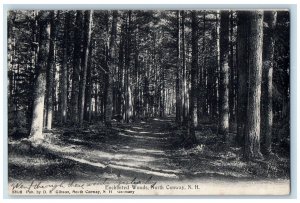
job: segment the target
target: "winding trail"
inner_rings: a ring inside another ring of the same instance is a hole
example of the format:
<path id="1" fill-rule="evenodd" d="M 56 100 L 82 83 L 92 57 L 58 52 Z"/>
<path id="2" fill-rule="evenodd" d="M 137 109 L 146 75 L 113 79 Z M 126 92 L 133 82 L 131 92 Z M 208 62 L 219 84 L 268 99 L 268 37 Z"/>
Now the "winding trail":
<path id="1" fill-rule="evenodd" d="M 140 180 L 156 179 L 157 180 L 166 180 L 179 179 L 182 175 L 182 171 L 178 169 L 178 160 L 173 156 L 172 141 L 177 138 L 172 136 L 172 123 L 174 122 L 172 118 L 166 118 L 162 119 L 156 118 L 152 118 L 145 122 L 141 121 L 128 124 L 114 124 L 110 133 L 107 132 L 101 136 L 97 133 L 92 133 L 92 128 L 87 129 L 84 135 L 76 133 L 67 136 L 61 136 L 53 142 L 43 145 L 56 155 L 70 162 L 72 166 L 72 176 L 77 179 L 92 179 L 99 176 L 111 179 L 121 178 L 131 180 L 136 178 Z"/>
<path id="2" fill-rule="evenodd" d="M 191 149 L 184 149 L 177 146 L 182 142 L 180 133 L 185 133 L 181 130 L 176 130 L 174 118 L 152 118 L 145 121 L 139 121 L 127 124 L 123 123 L 114 123 L 112 128 L 108 129 L 104 126 L 96 123 L 79 129 L 75 127 L 69 129 L 65 128 L 54 130 L 45 134 L 46 138 L 40 149 L 32 149 L 30 145 L 15 142 L 9 145 L 9 177 L 19 179 L 38 179 L 42 180 L 46 179 L 59 180 L 63 179 L 90 180 L 124 181 L 137 180 L 145 181 L 150 180 L 164 180 L 168 181 L 179 180 L 185 180 L 206 179 L 238 181 L 243 180 L 251 180 L 268 176 L 269 174 L 268 164 L 263 164 L 253 163 L 249 165 L 241 160 L 239 156 L 241 149 L 231 147 L 226 150 L 222 149 L 215 140 L 217 136 L 210 131 L 201 130 L 196 132 L 198 137 L 199 145 Z M 281 174 L 286 174 L 287 169 L 282 168 Z M 287 165 L 287 160 L 281 164 Z"/>
<path id="3" fill-rule="evenodd" d="M 124 172 L 132 171 L 132 175 L 141 177 L 150 175 L 159 177 L 160 178 L 180 178 L 181 172 L 176 165 L 174 157 L 172 155 L 172 140 L 177 138 L 172 137 L 172 131 L 171 127 L 172 119 L 163 119 L 155 118 L 145 122 L 134 123 L 127 126 L 122 126 L 122 128 L 114 128 L 119 131 L 118 134 L 120 136 L 119 143 L 116 143 L 116 149 L 115 156 L 110 161 L 110 168 L 124 169 Z"/>

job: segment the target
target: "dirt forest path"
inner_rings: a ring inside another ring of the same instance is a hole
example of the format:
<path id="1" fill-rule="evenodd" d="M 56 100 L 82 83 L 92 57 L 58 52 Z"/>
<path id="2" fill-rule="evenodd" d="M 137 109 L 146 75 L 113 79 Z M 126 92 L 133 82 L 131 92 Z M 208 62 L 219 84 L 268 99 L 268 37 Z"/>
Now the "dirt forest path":
<path id="1" fill-rule="evenodd" d="M 118 135 L 121 137 L 116 144 L 116 149 L 115 156 L 111 160 L 112 168 L 118 168 L 122 170 L 132 171 L 132 175 L 141 177 L 150 175 L 154 177 L 156 176 L 160 178 L 179 178 L 180 173 L 175 164 L 172 155 L 172 143 L 174 138 L 171 133 L 172 131 L 171 126 L 172 119 L 163 119 L 153 118 L 155 119 L 150 119 L 146 122 L 132 123 L 134 124 L 122 126 L 124 128 L 114 128 L 119 131 Z"/>
<path id="2" fill-rule="evenodd" d="M 41 179 L 45 177 L 52 179 L 62 178 L 71 179 L 89 179 L 94 180 L 98 178 L 110 180 L 120 179 L 129 180 L 135 179 L 142 180 L 154 179 L 159 180 L 167 180 L 178 179 L 182 176 L 182 172 L 178 168 L 178 161 L 174 155 L 173 151 L 172 144 L 176 138 L 172 134 L 172 126 L 174 126 L 174 118 L 152 118 L 145 121 L 140 121 L 127 124 L 115 123 L 111 129 L 107 131 L 107 128 L 101 127 L 96 124 L 84 128 L 80 130 L 66 129 L 45 133 L 48 141 L 43 144 L 43 149 L 46 149 L 47 153 L 43 150 L 40 150 L 47 155 L 39 157 L 39 162 L 46 162 L 42 164 L 31 165 L 26 163 L 32 161 L 31 157 L 27 158 L 30 160 L 23 159 L 25 167 L 29 167 L 28 171 L 35 171 Z M 15 172 L 21 170 L 20 165 L 20 160 L 24 153 L 21 146 L 21 152 L 19 148 L 11 151 L 16 155 L 11 156 L 10 164 Z"/>
<path id="3" fill-rule="evenodd" d="M 96 174 L 99 168 L 103 168 L 105 177 L 111 179 L 132 179 L 136 178 L 140 180 L 155 179 L 177 179 L 181 177 L 181 172 L 176 165 L 176 159 L 173 155 L 172 143 L 176 137 L 172 136 L 172 124 L 174 119 L 170 118 L 161 119 L 157 118 L 153 118 L 146 121 L 135 122 L 128 124 L 117 124 L 112 127 L 111 134 L 107 132 L 104 140 L 97 140 L 92 132 L 86 134 L 86 135 L 72 139 L 72 137 L 65 141 L 72 144 L 77 144 L 72 148 L 76 150 L 79 146 L 81 153 L 76 153 L 72 156 L 65 156 L 66 158 L 77 162 L 84 165 L 84 170 L 90 170 L 92 173 L 96 168 Z M 92 136 L 90 139 L 87 135 Z M 83 175 L 80 173 L 79 177 Z"/>
<path id="4" fill-rule="evenodd" d="M 218 140 L 218 136 L 209 129 L 202 129 L 196 132 L 199 144 L 189 149 L 181 147 L 184 130 L 176 128 L 174 118 L 152 118 L 145 121 L 138 121 L 131 123 L 114 123 L 111 129 L 106 128 L 103 124 L 97 123 L 80 128 L 76 127 L 66 128 L 58 128 L 45 133 L 46 139 L 40 148 L 34 148 L 22 141 L 9 143 L 9 178 L 25 180 L 38 179 L 43 180 L 47 179 L 54 180 L 104 180 L 108 182 L 137 181 L 165 181 L 195 179 L 239 180 L 244 179 L 281 177 L 289 172 L 287 168 L 276 168 L 276 173 L 270 173 L 270 165 L 259 163 L 248 164 L 241 160 L 241 148 L 231 147 L 224 151 Z M 280 165 L 287 165 L 288 159 L 282 159 L 273 164 Z"/>

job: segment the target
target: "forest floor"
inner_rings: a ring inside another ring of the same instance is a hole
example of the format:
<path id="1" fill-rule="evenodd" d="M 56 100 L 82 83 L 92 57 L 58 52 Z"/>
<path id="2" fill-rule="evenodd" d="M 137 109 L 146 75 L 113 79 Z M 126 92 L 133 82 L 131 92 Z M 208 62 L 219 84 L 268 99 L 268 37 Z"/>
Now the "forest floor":
<path id="1" fill-rule="evenodd" d="M 185 148 L 182 144 L 185 131 L 177 127 L 173 118 L 152 118 L 145 121 L 139 121 L 128 124 L 114 122 L 112 129 L 108 129 L 101 122 L 81 127 L 59 127 L 45 133 L 46 138 L 44 143 L 39 146 L 34 146 L 25 139 L 9 139 L 9 181 L 18 180 L 59 180 L 63 179 L 74 180 L 92 180 L 101 179 L 107 181 L 139 179 L 137 180 L 179 180 L 210 179 L 235 180 L 285 180 L 289 180 L 289 157 L 273 154 L 270 158 L 256 161 L 246 162 L 241 157 L 241 149 L 232 145 L 225 148 L 218 135 L 208 126 L 203 126 L 196 131 L 196 136 L 199 143 L 191 148 Z"/>

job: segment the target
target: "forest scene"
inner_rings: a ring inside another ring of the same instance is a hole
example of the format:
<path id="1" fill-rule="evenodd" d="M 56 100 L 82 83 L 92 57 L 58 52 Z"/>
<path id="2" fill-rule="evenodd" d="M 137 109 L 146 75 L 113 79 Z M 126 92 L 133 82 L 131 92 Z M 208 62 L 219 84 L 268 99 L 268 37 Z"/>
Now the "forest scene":
<path id="1" fill-rule="evenodd" d="M 277 180 L 290 181 L 290 15 L 288 10 L 11 10 L 7 13 L 8 83 L 8 182 L 39 180 L 76 180 L 84 181 L 102 179 L 109 181 L 130 180 L 182 181 L 187 180 L 221 180 L 230 181 Z"/>

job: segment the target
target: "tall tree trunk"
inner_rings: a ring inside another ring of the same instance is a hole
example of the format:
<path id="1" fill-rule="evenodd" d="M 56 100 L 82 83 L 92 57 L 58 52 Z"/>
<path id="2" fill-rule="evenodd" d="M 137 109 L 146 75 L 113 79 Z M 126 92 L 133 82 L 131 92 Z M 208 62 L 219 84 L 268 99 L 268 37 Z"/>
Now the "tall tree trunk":
<path id="1" fill-rule="evenodd" d="M 216 41 L 216 49 L 217 47 L 216 56 L 216 66 L 214 72 L 214 80 L 213 95 L 214 95 L 212 103 L 212 111 L 213 109 L 212 115 L 214 119 L 218 118 L 219 116 L 219 89 L 220 79 L 219 75 L 220 71 L 220 36 L 220 22 L 219 13 L 217 10 L 216 15 L 216 31 L 215 29 L 216 35 L 215 33 Z"/>
<path id="2" fill-rule="evenodd" d="M 177 61 L 176 78 L 176 113 L 176 122 L 179 124 L 181 121 L 181 112 L 180 89 L 180 74 L 179 76 L 180 70 L 180 13 L 181 12 L 177 11 Z"/>
<path id="3" fill-rule="evenodd" d="M 124 41 L 125 36 L 124 27 L 124 23 L 122 23 L 121 28 L 121 32 L 119 47 L 119 51 L 118 55 L 119 61 L 118 59 L 119 73 L 119 90 L 118 105 L 119 103 L 118 111 L 117 111 L 120 116 L 121 114 L 123 119 L 125 118 L 124 111 L 124 74 L 124 51 L 125 39 Z"/>
<path id="4" fill-rule="evenodd" d="M 89 50 L 90 56 L 88 60 L 87 75 L 86 93 L 85 98 L 85 104 L 84 113 L 85 119 L 89 122 L 91 122 L 92 110 L 92 93 L 93 87 L 92 72 L 94 64 L 92 62 L 91 58 L 93 58 L 93 52 L 94 50 L 92 44 L 89 48 Z"/>
<path id="5" fill-rule="evenodd" d="M 144 112 L 144 117 L 148 117 L 149 115 L 149 79 L 148 81 L 149 75 L 149 71 L 145 70 L 144 71 L 144 83 L 143 94 L 144 92 L 143 96 Z M 146 63 L 145 65 L 147 69 L 148 67 L 148 60 L 146 57 Z M 148 51 L 146 49 L 146 56 L 148 55 Z"/>
<path id="6" fill-rule="evenodd" d="M 180 61 L 181 63 L 180 54 L 180 49 L 182 48 L 182 80 L 181 91 L 181 95 L 179 93 L 179 97 L 181 96 L 181 109 L 180 114 L 182 124 L 185 125 L 187 124 L 188 107 L 187 98 L 188 94 L 187 89 L 187 73 L 185 59 L 185 30 L 184 32 L 185 26 L 185 12 L 183 11 L 181 11 L 181 26 L 180 28 L 180 23 L 179 10 L 178 12 L 178 54 L 178 69 L 180 66 Z M 182 46 L 181 48 L 180 45 L 180 44 L 182 41 Z M 180 76 L 178 76 L 179 80 L 180 83 Z M 180 37 L 181 35 L 181 42 L 180 43 Z"/>
<path id="7" fill-rule="evenodd" d="M 189 109 L 187 108 L 189 107 L 188 102 L 188 94 L 187 79 L 187 75 L 186 58 L 185 39 L 185 12 L 183 9 L 181 12 L 182 23 L 181 21 L 181 28 L 182 46 L 182 76 L 183 74 L 182 81 L 182 95 L 181 93 L 182 99 L 182 118 L 181 120 L 184 125 L 187 124 L 188 114 Z M 195 84 L 196 86 L 196 83 Z"/>
<path id="8" fill-rule="evenodd" d="M 64 38 L 63 45 L 63 62 L 61 72 L 61 80 L 60 78 L 61 84 L 61 100 L 60 98 L 61 105 L 60 103 L 61 109 L 61 114 L 60 119 L 61 117 L 61 123 L 66 123 L 67 119 L 67 112 L 68 92 L 68 88 L 67 84 L 68 78 L 68 53 L 69 40 L 70 22 L 70 12 L 66 12 L 64 26 L 64 35 L 63 40 Z"/>
<path id="9" fill-rule="evenodd" d="M 95 93 L 94 91 L 95 98 L 94 96 L 95 102 L 95 111 L 93 117 L 94 115 L 94 119 L 95 117 L 97 121 L 98 115 L 99 107 L 98 109 L 99 105 L 98 99 L 99 101 L 98 97 L 99 99 L 98 94 L 99 94 L 98 87 L 98 83 L 96 80 L 95 85 Z"/>
<path id="10" fill-rule="evenodd" d="M 189 118 L 191 127 L 194 128 L 198 125 L 197 114 L 197 83 L 199 70 L 198 69 L 198 22 L 197 15 L 196 11 L 192 11 L 191 14 L 191 35 L 192 42 L 191 46 L 192 48 L 191 69 L 190 73 L 191 77 L 190 84 L 191 88 L 190 92 L 189 107 Z M 194 134 L 194 132 L 191 133 Z"/>
<path id="11" fill-rule="evenodd" d="M 197 81 L 198 61 L 198 27 L 197 23 L 196 11 L 192 11 L 191 13 L 192 25 L 192 54 L 191 75 L 191 88 L 189 102 L 190 103 L 189 108 L 189 114 L 188 129 L 188 133 L 191 139 L 195 142 L 195 126 L 197 126 L 197 99 L 196 95 L 197 87 Z"/>
<path id="12" fill-rule="evenodd" d="M 46 81 L 47 79 L 46 90 L 46 129 L 51 129 L 52 127 L 53 101 L 53 86 L 55 85 L 54 82 L 54 74 L 53 76 L 55 63 L 54 60 L 54 51 L 56 30 L 55 15 L 54 11 L 51 11 L 50 13 L 50 17 L 51 21 L 50 26 L 51 31 L 50 32 L 50 43 L 48 60 L 47 65 L 47 76 Z"/>
<path id="13" fill-rule="evenodd" d="M 135 82 L 136 84 L 134 95 L 135 94 L 134 98 L 135 100 L 134 105 L 135 103 L 134 116 L 136 117 L 140 117 L 140 96 L 139 98 L 140 92 L 140 72 L 139 55 L 139 34 L 138 36 L 139 31 L 139 27 L 137 25 L 136 29 L 137 29 L 135 33 L 134 53 L 135 74 L 136 80 Z"/>
<path id="14" fill-rule="evenodd" d="M 71 102 L 71 106 L 72 114 L 71 118 L 73 123 L 77 123 L 78 121 L 78 108 L 79 88 L 79 79 L 81 62 L 81 51 L 82 27 L 82 20 L 83 16 L 82 11 L 77 11 L 76 16 L 75 28 L 74 33 L 74 50 L 73 69 L 72 85 Z"/>
<path id="15" fill-rule="evenodd" d="M 262 151 L 264 154 L 269 155 L 271 151 L 272 135 L 273 116 L 272 105 L 273 73 L 274 48 L 274 32 L 276 23 L 277 13 L 276 11 L 264 11 L 264 20 L 267 26 L 264 28 L 263 49 L 263 66 L 262 79 L 261 112 L 261 132 L 263 143 L 262 141 L 263 146 Z"/>
<path id="16" fill-rule="evenodd" d="M 33 107 L 33 114 L 30 133 L 30 139 L 34 142 L 40 143 L 39 142 L 43 141 L 44 137 L 42 132 L 43 126 L 43 119 L 44 105 L 45 95 L 46 79 L 46 75 L 47 59 L 49 55 L 50 33 L 50 25 L 48 21 L 49 17 L 49 13 L 45 11 L 39 11 L 39 20 L 38 24 L 39 30 L 39 38 L 38 57 L 36 67 L 36 71 L 37 75 L 35 83 L 34 93 L 33 98 L 34 98 Z"/>
<path id="17" fill-rule="evenodd" d="M 160 108 L 159 109 L 160 113 L 160 117 L 164 117 L 165 115 L 165 104 L 166 106 L 165 101 L 165 70 L 164 66 L 161 66 L 161 78 L 162 76 L 161 80 L 162 86 L 160 89 L 160 106 L 159 104 Z"/>
<path id="18" fill-rule="evenodd" d="M 220 107 L 219 106 L 220 111 L 219 124 L 219 133 L 223 135 L 224 137 L 224 142 L 225 140 L 226 142 L 229 129 L 229 91 L 228 87 L 229 83 L 229 68 L 228 64 L 229 48 L 229 11 L 221 11 L 220 28 L 221 26 L 220 35 L 220 80 L 219 91 L 220 97 L 219 101 Z"/>
<path id="19" fill-rule="evenodd" d="M 109 48 L 109 65 L 108 78 L 106 103 L 105 118 L 105 122 L 107 126 L 111 126 L 111 122 L 113 109 L 113 88 L 112 90 L 113 82 L 113 72 L 116 67 L 116 56 L 117 58 L 116 49 L 116 44 L 117 26 L 117 21 L 118 13 L 115 9 L 115 11 L 113 11 L 113 16 L 111 28 L 111 34 Z"/>
<path id="20" fill-rule="evenodd" d="M 262 156 L 260 150 L 260 109 L 261 89 L 262 67 L 263 30 L 263 11 L 251 11 L 249 21 L 250 30 L 249 31 L 249 48 L 249 88 L 248 93 L 247 116 L 247 124 L 245 136 L 245 154 L 244 154 L 247 159 L 252 158 L 259 158 Z"/>
<path id="21" fill-rule="evenodd" d="M 198 84 L 198 89 L 197 108 L 197 117 L 199 124 L 200 122 L 200 120 L 203 119 L 203 102 L 204 104 L 203 87 L 204 82 L 203 78 L 203 74 L 205 67 L 205 57 L 206 51 L 205 46 L 206 46 L 205 42 L 206 36 L 205 37 L 206 29 L 206 14 L 204 10 L 203 15 L 203 20 L 202 39 L 202 46 L 201 51 L 202 59 L 201 57 L 202 63 L 199 69 Z"/>
<path id="22" fill-rule="evenodd" d="M 249 21 L 249 11 L 237 11 L 237 17 L 238 21 L 237 22 L 237 69 L 238 81 L 237 116 L 237 130 L 236 141 L 238 145 L 243 146 L 245 135 L 245 129 L 247 114 L 247 107 L 248 99 L 247 101 L 248 93 L 248 89 L 247 85 L 248 83 L 248 57 L 249 25 L 248 27 Z"/>
<path id="23" fill-rule="evenodd" d="M 236 99 L 235 88 L 235 74 L 234 57 L 235 57 L 234 50 L 234 43 L 233 41 L 234 37 L 233 28 L 234 30 L 233 19 L 233 11 L 230 11 L 230 26 L 229 24 L 230 30 L 230 54 L 229 63 L 230 71 L 229 92 L 229 122 L 231 127 L 232 125 L 230 124 L 232 124 L 236 121 L 235 116 L 235 103 Z"/>
<path id="24" fill-rule="evenodd" d="M 126 38 L 125 55 L 125 121 L 128 123 L 132 114 L 131 96 L 130 77 L 130 66 L 131 42 L 131 25 L 132 11 L 130 10 L 129 9 L 128 14 L 126 34 Z"/>
<path id="25" fill-rule="evenodd" d="M 84 55 L 83 60 L 84 60 L 82 69 L 81 80 L 80 93 L 81 97 L 79 99 L 80 103 L 79 104 L 79 111 L 80 109 L 79 116 L 79 121 L 80 125 L 83 123 L 84 115 L 85 98 L 86 86 L 88 59 L 89 55 L 89 51 L 91 36 L 91 29 L 92 23 L 93 11 L 91 10 L 92 11 L 86 10 L 84 16 L 85 14 L 85 19 L 84 32 L 85 30 L 84 43 L 83 45 L 84 51 L 83 50 Z"/>

